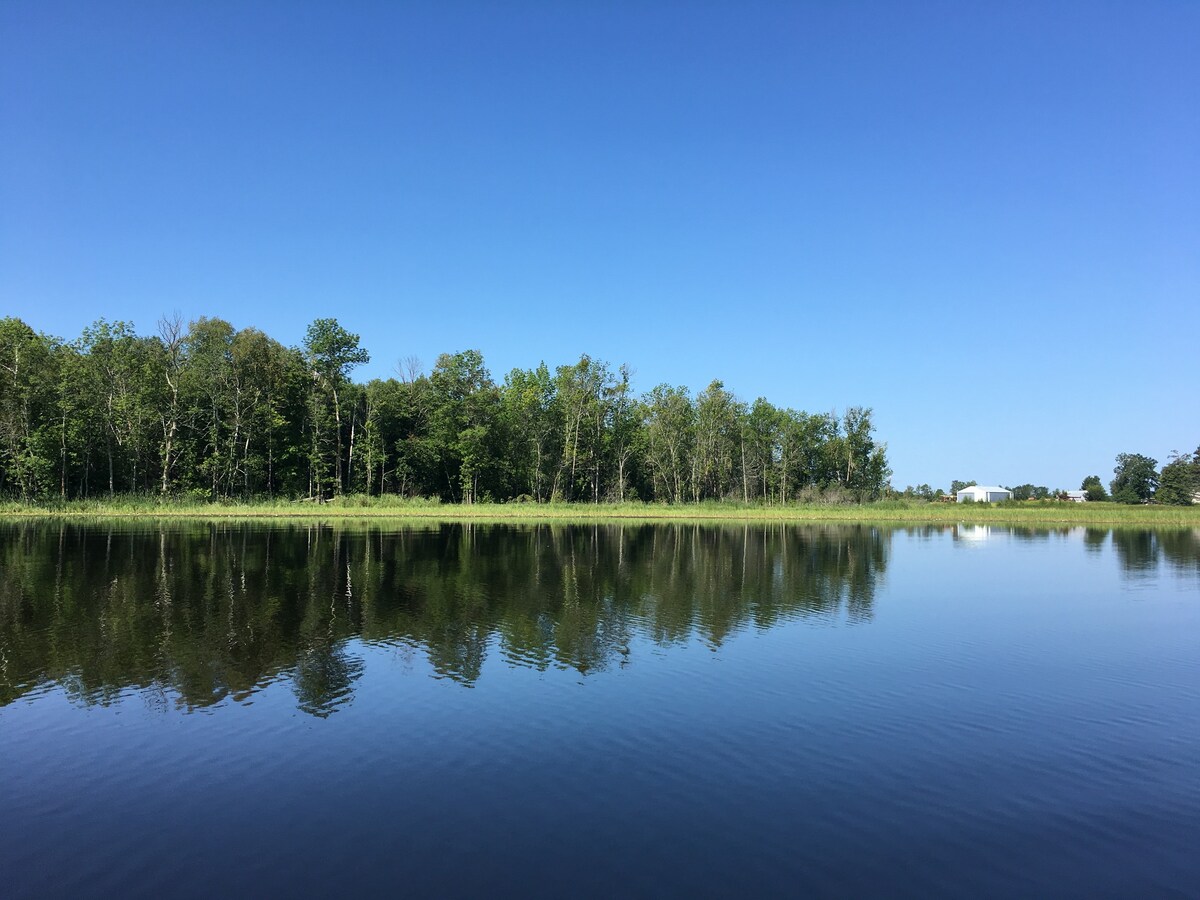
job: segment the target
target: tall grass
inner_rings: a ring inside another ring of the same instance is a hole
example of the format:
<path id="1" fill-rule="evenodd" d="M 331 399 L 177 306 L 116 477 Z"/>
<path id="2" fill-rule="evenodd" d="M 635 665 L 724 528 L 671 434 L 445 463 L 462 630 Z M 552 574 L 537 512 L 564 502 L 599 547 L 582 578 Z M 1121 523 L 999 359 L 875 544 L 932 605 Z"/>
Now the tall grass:
<path id="1" fill-rule="evenodd" d="M 711 501 L 694 504 L 626 503 L 526 503 L 451 505 L 432 499 L 353 495 L 320 503 L 284 500 L 227 501 L 201 502 L 166 498 L 129 496 L 95 500 L 0 503 L 0 517 L 264 519 L 418 519 L 452 521 L 578 521 L 621 520 L 824 521 L 878 523 L 953 523 L 1041 525 L 1143 525 L 1153 527 L 1200 526 L 1200 507 L 1131 506 L 1109 503 L 1018 502 L 961 504 L 892 500 L 861 504 L 798 503 L 784 506 Z"/>

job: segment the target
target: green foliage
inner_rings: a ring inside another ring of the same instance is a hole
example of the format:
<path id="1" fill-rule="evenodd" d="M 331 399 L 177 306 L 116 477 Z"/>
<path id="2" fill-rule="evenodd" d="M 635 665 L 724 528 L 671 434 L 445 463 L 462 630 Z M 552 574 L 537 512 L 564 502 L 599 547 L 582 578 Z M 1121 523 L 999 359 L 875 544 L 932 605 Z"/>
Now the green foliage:
<path id="1" fill-rule="evenodd" d="M 499 394 L 478 350 L 440 356 L 430 377 L 431 393 L 431 428 L 435 446 L 446 481 L 445 489 L 451 500 L 473 503 L 480 491 L 490 489 L 490 480 L 496 477 L 498 429 Z"/>
<path id="2" fill-rule="evenodd" d="M 1155 498 L 1159 503 L 1182 506 L 1192 505 L 1200 489 L 1200 447 L 1191 455 L 1175 453 L 1171 460 L 1162 470 Z"/>
<path id="3" fill-rule="evenodd" d="M 716 379 L 696 397 L 683 387 L 659 386 L 640 398 L 633 391 L 630 370 L 582 355 L 575 364 L 511 371 L 501 386 L 494 383 L 477 349 L 440 356 L 428 376 L 412 363 L 403 377 L 354 383 L 350 373 L 370 358 L 356 336 L 330 317 L 309 325 L 301 348 L 287 348 L 254 328 L 239 330 L 222 319 L 202 317 L 185 325 L 178 316 L 160 320 L 156 337 L 140 337 L 129 323 L 98 320 L 70 343 L 39 335 L 18 319 L 0 319 L 0 495 L 29 501 L 153 496 L 170 503 L 186 498 L 224 504 L 283 497 L 325 502 L 343 497 L 432 497 L 462 504 L 527 496 L 540 505 L 556 500 L 597 504 L 638 498 L 667 503 L 737 501 L 747 504 L 856 503 L 881 498 L 890 488 L 885 445 L 875 440 L 871 410 L 852 406 L 841 415 L 776 408 L 763 397 L 747 405 Z"/>
<path id="4" fill-rule="evenodd" d="M 307 328 L 303 345 L 308 359 L 319 377 L 329 382 L 345 380 L 352 368 L 370 361 L 368 350 L 359 347 L 359 335 L 350 333 L 339 324 L 335 318 L 316 319 Z"/>
<path id="5" fill-rule="evenodd" d="M 352 442 L 349 459 L 344 448 L 348 439 L 347 434 L 353 435 L 358 423 L 359 406 L 350 403 L 348 421 L 344 421 L 342 413 L 342 398 L 350 388 L 348 378 L 350 370 L 369 361 L 369 353 L 359 346 L 359 335 L 348 332 L 333 318 L 322 318 L 311 323 L 306 332 L 304 347 L 312 378 L 312 389 L 309 400 L 310 472 L 310 495 L 324 496 L 328 485 L 338 495 L 344 493 L 353 460 Z"/>
<path id="6" fill-rule="evenodd" d="M 655 495 L 676 503 L 686 500 L 687 479 L 689 470 L 688 462 L 693 452 L 695 421 L 695 408 L 687 388 L 660 384 L 654 388 L 644 400 L 642 416 L 646 433 L 646 450 L 648 467 L 652 475 Z"/>
<path id="7" fill-rule="evenodd" d="M 915 487 L 911 485 L 907 486 L 899 496 L 905 500 L 917 500 L 929 502 L 935 500 L 943 494 L 940 490 L 936 491 L 926 482 Z"/>
<path id="8" fill-rule="evenodd" d="M 522 496 L 536 502 L 548 499 L 550 492 L 549 478 L 556 465 L 559 450 L 557 436 L 560 429 L 555 387 L 547 366 L 543 361 L 535 370 L 514 369 L 509 373 L 501 390 L 502 415 L 509 438 L 508 473 Z"/>
<path id="9" fill-rule="evenodd" d="M 1100 476 L 1096 475 L 1090 475 L 1083 479 L 1080 490 L 1085 491 L 1088 502 L 1098 502 L 1107 501 L 1109 497 L 1102 484 Z"/>
<path id="10" fill-rule="evenodd" d="M 1141 454 L 1121 453 L 1116 457 L 1115 476 L 1110 485 L 1113 500 L 1120 503 L 1132 504 L 1148 502 L 1153 498 L 1158 485 L 1157 461 Z"/>
<path id="11" fill-rule="evenodd" d="M 56 417 L 55 389 L 57 380 L 55 343 L 40 335 L 16 318 L 0 318 L 0 487 L 15 491 L 26 500 L 51 490 L 54 486 L 56 441 L 53 427 Z"/>
<path id="12" fill-rule="evenodd" d="M 1036 486 L 1032 484 L 1025 484 L 1010 488 L 1013 501 L 1042 500 L 1047 499 L 1051 497 L 1051 490 L 1044 486 Z"/>

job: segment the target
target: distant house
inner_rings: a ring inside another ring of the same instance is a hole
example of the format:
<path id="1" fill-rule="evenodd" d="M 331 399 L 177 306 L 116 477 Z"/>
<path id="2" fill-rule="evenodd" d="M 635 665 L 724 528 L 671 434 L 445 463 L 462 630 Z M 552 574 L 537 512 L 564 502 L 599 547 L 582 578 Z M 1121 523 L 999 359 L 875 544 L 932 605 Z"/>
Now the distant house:
<path id="1" fill-rule="evenodd" d="M 1086 491 L 1080 490 L 1066 492 L 1069 501 L 1079 503 L 1087 502 L 1088 499 Z"/>
<path id="2" fill-rule="evenodd" d="M 982 486 L 975 485 L 965 488 L 957 492 L 957 502 L 996 502 L 1012 499 L 1012 492 L 1002 487 Z"/>

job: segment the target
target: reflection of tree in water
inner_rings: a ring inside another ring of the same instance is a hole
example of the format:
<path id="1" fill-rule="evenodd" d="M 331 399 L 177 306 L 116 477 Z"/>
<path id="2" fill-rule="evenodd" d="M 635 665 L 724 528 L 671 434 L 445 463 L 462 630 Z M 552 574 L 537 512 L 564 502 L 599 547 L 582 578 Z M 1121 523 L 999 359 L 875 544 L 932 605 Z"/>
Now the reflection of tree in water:
<path id="1" fill-rule="evenodd" d="M 1159 545 L 1166 560 L 1172 567 L 1181 572 L 1200 575 L 1200 529 L 1179 529 L 1161 532 L 1159 536 Z"/>
<path id="2" fill-rule="evenodd" d="M 1122 571 L 1129 575 L 1151 575 L 1157 572 L 1161 561 L 1165 560 L 1172 568 L 1180 572 L 1200 573 L 1200 529 L 1172 528 L 1161 529 L 1088 527 L 1081 530 L 1085 549 L 1090 553 L 1102 553 L 1110 537 Z M 1022 542 L 1048 541 L 1054 538 L 1070 540 L 1077 529 L 1067 526 L 1055 528 L 1005 527 L 986 526 L 968 526 L 964 531 L 1003 534 Z M 921 536 L 919 529 L 905 529 L 909 535 Z"/>
<path id="3" fill-rule="evenodd" d="M 308 526 L 259 527 L 218 524 L 102 528 L 29 524 L 0 527 L 0 706 L 45 683 L 58 684 L 83 703 L 105 704 L 129 689 L 168 689 L 186 709 L 245 697 L 268 681 L 289 678 L 302 710 L 325 717 L 350 700 L 364 666 L 347 642 L 356 638 L 421 646 L 436 674 L 470 684 L 479 677 L 490 648 L 512 665 L 565 668 L 588 674 L 628 663 L 638 637 L 667 645 L 700 638 L 713 647 L 744 627 L 767 628 L 783 620 L 807 617 L 870 620 L 877 579 L 886 566 L 888 535 L 869 527 L 629 526 L 478 526 L 462 524 L 393 532 Z"/>
<path id="4" fill-rule="evenodd" d="M 353 683 L 362 675 L 363 661 L 348 656 L 342 644 L 323 644 L 303 649 L 296 664 L 292 680 L 299 707 L 303 711 L 322 718 L 328 717 L 352 697 Z"/>
<path id="5" fill-rule="evenodd" d="M 1128 573 L 1150 573 L 1157 569 L 1159 552 L 1159 536 L 1157 532 L 1141 529 L 1123 529 L 1119 528 L 1112 531 L 1112 539 L 1122 570 Z"/>
<path id="6" fill-rule="evenodd" d="M 1200 529 L 1188 529 L 1184 528 L 1155 530 L 1118 528 L 1111 531 L 1112 541 L 1123 571 L 1131 575 L 1151 574 L 1157 571 L 1161 561 L 1165 561 L 1173 570 L 1182 574 L 1190 573 L 1200 575 Z M 1089 537 L 1093 530 L 1088 529 Z"/>

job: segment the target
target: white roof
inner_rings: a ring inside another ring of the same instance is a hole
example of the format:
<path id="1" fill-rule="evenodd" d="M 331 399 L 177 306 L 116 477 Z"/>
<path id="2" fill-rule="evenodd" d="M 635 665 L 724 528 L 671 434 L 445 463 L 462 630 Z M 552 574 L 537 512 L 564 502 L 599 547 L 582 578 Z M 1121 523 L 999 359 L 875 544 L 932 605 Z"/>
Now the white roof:
<path id="1" fill-rule="evenodd" d="M 991 486 L 976 485 L 962 489 L 959 493 L 966 491 L 979 492 L 986 492 L 990 493 L 1001 492 L 1009 493 L 1008 489 L 997 486 Z"/>

